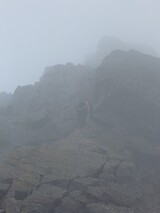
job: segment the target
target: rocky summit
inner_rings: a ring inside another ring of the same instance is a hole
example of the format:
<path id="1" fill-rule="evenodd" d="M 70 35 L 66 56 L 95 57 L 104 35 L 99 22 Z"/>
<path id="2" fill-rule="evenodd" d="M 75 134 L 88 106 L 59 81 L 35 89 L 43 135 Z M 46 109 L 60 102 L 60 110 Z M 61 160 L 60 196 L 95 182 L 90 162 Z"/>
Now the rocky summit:
<path id="1" fill-rule="evenodd" d="M 160 159 L 160 136 L 159 132 L 160 120 L 160 59 L 132 50 L 127 52 L 118 50 L 106 57 L 97 69 L 93 69 L 87 66 L 68 64 L 48 67 L 38 82 L 32 85 L 17 88 L 12 96 L 8 105 L 0 108 L 0 131 L 1 153 L 0 176 L 0 212 L 13 213 L 110 213 L 160 213 L 160 169 L 158 163 Z M 92 112 L 86 124 L 80 128 L 77 124 L 76 107 L 78 100 L 83 98 L 89 102 Z"/>

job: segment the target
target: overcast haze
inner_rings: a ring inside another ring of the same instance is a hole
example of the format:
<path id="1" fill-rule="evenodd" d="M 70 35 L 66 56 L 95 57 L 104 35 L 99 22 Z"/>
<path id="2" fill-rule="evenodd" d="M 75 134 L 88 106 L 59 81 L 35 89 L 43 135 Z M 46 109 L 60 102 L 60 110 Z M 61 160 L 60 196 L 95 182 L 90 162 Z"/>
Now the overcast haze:
<path id="1" fill-rule="evenodd" d="M 156 49 L 160 53 L 160 0 L 0 0 L 0 27 L 1 31 L 0 36 L 0 91 L 13 92 L 17 85 L 23 85 L 33 83 L 38 80 L 46 66 L 62 63 L 70 62 L 77 63 L 83 63 L 86 56 L 95 51 L 97 45 L 100 39 L 106 35 L 118 37 L 124 41 L 129 42 L 136 42 L 149 45 Z"/>

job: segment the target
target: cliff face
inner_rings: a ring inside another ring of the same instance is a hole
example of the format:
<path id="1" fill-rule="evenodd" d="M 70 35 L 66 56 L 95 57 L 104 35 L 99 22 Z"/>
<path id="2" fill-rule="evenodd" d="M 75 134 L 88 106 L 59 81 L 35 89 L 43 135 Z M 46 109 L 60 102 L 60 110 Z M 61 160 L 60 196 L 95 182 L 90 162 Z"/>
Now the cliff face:
<path id="1" fill-rule="evenodd" d="M 38 82 L 34 85 L 30 85 L 22 87 L 18 87 L 15 91 L 8 107 L 1 109 L 1 117 L 0 119 L 2 132 L 7 132 L 3 130 L 8 126 L 9 130 L 9 135 L 12 140 L 16 142 L 26 141 L 30 142 L 37 141 L 37 142 L 50 140 L 51 141 L 62 137 L 72 131 L 76 128 L 76 114 L 75 107 L 77 102 L 81 97 L 92 103 L 92 108 L 94 112 L 93 116 L 95 120 L 109 126 L 114 126 L 118 125 L 123 126 L 135 135 L 138 134 L 153 141 L 159 141 L 159 133 L 160 117 L 159 113 L 160 97 L 160 59 L 131 50 L 127 52 L 123 51 L 115 51 L 105 58 L 100 66 L 95 71 L 89 67 L 79 65 L 75 66 L 71 64 L 54 66 L 46 68 L 45 72 Z"/>
<path id="2" fill-rule="evenodd" d="M 6 159 L 0 167 L 0 206 L 6 209 L 11 204 L 19 208 L 21 213 L 45 212 L 66 213 L 138 213 L 160 212 L 159 198 L 160 194 L 160 171 L 158 163 L 160 159 L 159 127 L 160 123 L 160 59 L 139 53 L 135 51 L 115 51 L 103 60 L 102 64 L 95 70 L 81 65 L 75 66 L 71 64 L 54 66 L 47 68 L 40 80 L 34 85 L 19 87 L 15 91 L 11 105 L 2 112 L 0 121 L 4 123 L 2 132 L 9 141 L 15 143 L 19 140 L 19 146 Z M 84 98 L 90 101 L 93 110 L 92 117 L 84 128 L 77 128 L 76 121 L 75 105 L 80 98 Z M 12 194 L 13 199 L 8 201 Z"/>
<path id="3" fill-rule="evenodd" d="M 133 50 L 128 52 L 118 51 L 113 52 L 110 56 L 106 57 L 99 68 L 98 67 L 96 75 L 95 94 L 95 117 L 101 122 L 106 124 L 115 126 L 117 125 L 124 126 L 129 131 L 138 136 L 144 137 L 152 142 L 155 141 L 159 142 L 159 136 L 160 116 L 159 112 L 160 108 L 160 71 L 160 59 L 145 55 Z"/>
<path id="4" fill-rule="evenodd" d="M 87 99 L 91 99 L 92 88 L 94 77 L 94 71 L 90 67 L 84 66 L 79 65 L 75 66 L 72 64 L 68 64 L 66 65 L 58 65 L 51 67 L 46 68 L 45 72 L 38 82 L 34 85 L 30 85 L 21 87 L 17 87 L 13 95 L 12 101 L 8 107 L 1 113 L 2 117 L 6 117 L 6 120 L 3 119 L 3 121 L 8 128 L 14 127 L 14 131 L 10 132 L 12 136 L 12 140 L 20 142 L 24 141 L 29 142 L 38 142 L 51 141 L 62 137 L 72 131 L 76 128 L 76 113 L 75 109 L 77 101 L 82 97 Z M 17 134 L 13 133 L 16 132 Z"/>

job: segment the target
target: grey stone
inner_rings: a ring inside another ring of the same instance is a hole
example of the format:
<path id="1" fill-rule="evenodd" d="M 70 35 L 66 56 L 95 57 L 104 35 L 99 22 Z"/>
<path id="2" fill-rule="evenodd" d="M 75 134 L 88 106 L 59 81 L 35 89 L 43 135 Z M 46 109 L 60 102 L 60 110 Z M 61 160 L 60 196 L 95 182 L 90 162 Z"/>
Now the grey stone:
<path id="1" fill-rule="evenodd" d="M 2 205 L 4 205 L 4 209 L 6 213 L 18 213 L 19 210 L 17 202 L 14 198 L 8 198 L 4 200 L 4 204 Z"/>

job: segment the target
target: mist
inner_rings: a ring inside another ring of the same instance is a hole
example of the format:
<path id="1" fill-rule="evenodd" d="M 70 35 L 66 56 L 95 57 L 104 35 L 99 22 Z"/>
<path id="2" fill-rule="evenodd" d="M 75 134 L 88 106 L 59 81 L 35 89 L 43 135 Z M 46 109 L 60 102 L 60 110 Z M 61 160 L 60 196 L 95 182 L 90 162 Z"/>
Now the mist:
<path id="1" fill-rule="evenodd" d="M 0 91 L 13 92 L 18 85 L 22 85 L 31 84 L 38 80 L 42 74 L 46 66 L 57 64 L 64 64 L 68 62 L 72 62 L 76 64 L 83 64 L 87 55 L 94 53 L 99 42 L 104 36 L 113 36 L 118 38 L 125 42 L 142 44 L 151 46 L 160 55 L 160 28 L 159 30 L 160 15 L 159 11 L 160 3 L 158 0 L 118 0 L 120 1 L 112 0 L 83 0 L 79 1 L 75 0 L 45 0 L 24 1 L 18 0 L 0 0 L 0 24 L 1 28 L 0 41 Z"/>
<path id="2" fill-rule="evenodd" d="M 1 28 L 0 41 L 0 194 L 0 213 L 34 213 L 38 212 L 49 213 L 117 213 L 121 212 L 130 213 L 160 213 L 160 169 L 159 165 L 160 159 L 160 47 L 160 17 L 158 0 L 79 0 L 0 0 L 0 24 Z"/>

